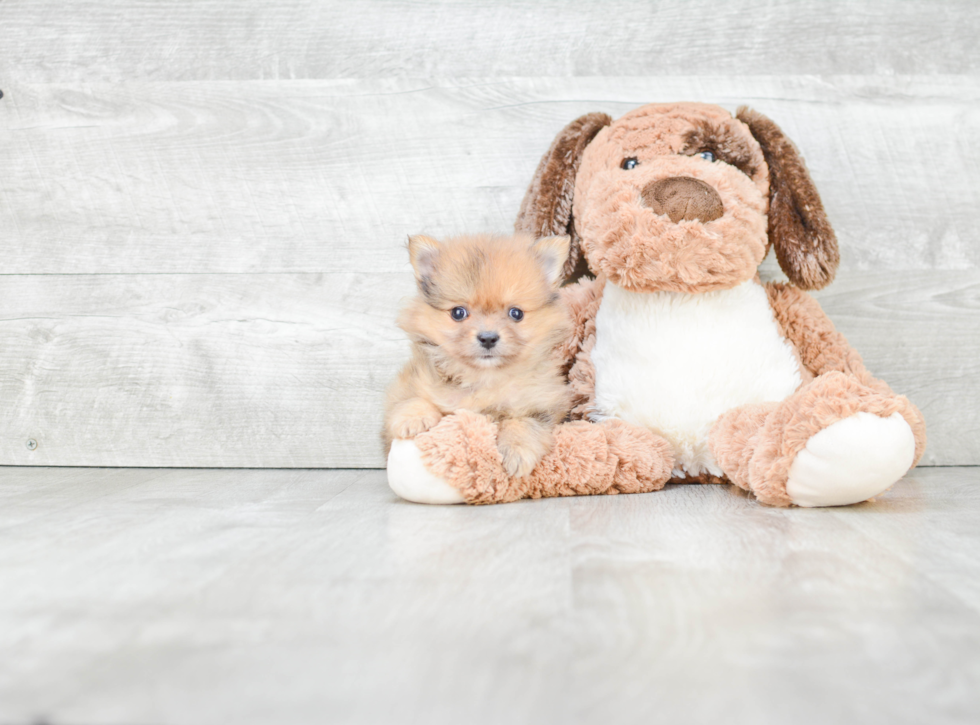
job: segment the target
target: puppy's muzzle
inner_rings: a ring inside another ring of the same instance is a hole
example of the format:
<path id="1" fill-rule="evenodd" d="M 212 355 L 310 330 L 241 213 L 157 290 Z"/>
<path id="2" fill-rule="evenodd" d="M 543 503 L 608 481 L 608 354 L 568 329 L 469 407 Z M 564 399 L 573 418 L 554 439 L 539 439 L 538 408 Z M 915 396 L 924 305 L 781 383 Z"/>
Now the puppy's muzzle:
<path id="1" fill-rule="evenodd" d="M 705 223 L 721 217 L 724 211 L 722 200 L 715 189 L 703 181 L 690 177 L 671 177 L 652 182 L 641 190 L 641 197 L 644 204 L 658 214 L 668 216 L 675 223 L 685 220 L 695 220 Z"/>

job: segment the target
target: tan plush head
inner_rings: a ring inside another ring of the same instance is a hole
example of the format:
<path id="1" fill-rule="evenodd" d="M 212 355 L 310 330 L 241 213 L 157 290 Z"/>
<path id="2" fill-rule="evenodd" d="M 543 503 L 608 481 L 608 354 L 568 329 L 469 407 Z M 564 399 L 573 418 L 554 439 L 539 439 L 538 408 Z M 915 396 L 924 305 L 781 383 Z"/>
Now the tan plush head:
<path id="1" fill-rule="evenodd" d="M 832 280 L 838 261 L 836 241 L 811 180 L 795 147 L 769 119 L 748 109 L 740 109 L 736 118 L 718 106 L 690 103 L 645 105 L 614 122 L 599 113 L 580 118 L 562 131 L 541 163 L 523 204 L 516 227 L 540 234 L 568 233 L 579 244 L 590 269 L 629 290 L 698 292 L 728 288 L 752 278 L 771 244 L 775 245 L 778 261 L 790 280 L 804 289 L 818 289 Z"/>

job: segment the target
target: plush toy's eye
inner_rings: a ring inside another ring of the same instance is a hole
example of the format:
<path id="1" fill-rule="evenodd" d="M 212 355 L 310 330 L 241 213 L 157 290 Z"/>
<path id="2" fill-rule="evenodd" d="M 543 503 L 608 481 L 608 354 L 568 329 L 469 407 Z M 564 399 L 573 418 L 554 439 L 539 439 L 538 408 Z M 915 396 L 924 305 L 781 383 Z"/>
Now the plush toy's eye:
<path id="1" fill-rule="evenodd" d="M 702 158 L 710 162 L 715 162 L 715 156 L 713 152 L 705 150 L 697 154 Z"/>
<path id="2" fill-rule="evenodd" d="M 514 307 L 509 309 L 508 313 L 511 319 L 518 322 L 522 320 L 524 316 L 524 312 L 518 308 Z"/>
<path id="3" fill-rule="evenodd" d="M 453 320 L 457 321 L 461 321 L 465 319 L 468 315 L 466 308 L 461 306 L 458 306 L 451 309 L 451 316 Z"/>
<path id="4" fill-rule="evenodd" d="M 621 163 L 621 168 L 625 170 L 631 170 L 638 165 L 638 161 L 636 157 L 629 157 L 624 159 Z"/>

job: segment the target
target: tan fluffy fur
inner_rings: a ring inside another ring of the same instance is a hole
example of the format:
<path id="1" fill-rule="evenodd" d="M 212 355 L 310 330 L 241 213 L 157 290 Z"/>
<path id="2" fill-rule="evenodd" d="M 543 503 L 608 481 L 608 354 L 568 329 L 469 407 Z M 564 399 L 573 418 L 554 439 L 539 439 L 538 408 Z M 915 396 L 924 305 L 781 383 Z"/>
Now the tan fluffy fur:
<path id="1" fill-rule="evenodd" d="M 388 392 L 384 433 L 386 449 L 394 438 L 412 438 L 436 425 L 446 415 L 462 409 L 489 416 L 496 424 L 496 443 L 509 476 L 525 477 L 552 446 L 552 428 L 566 418 L 570 406 L 568 389 L 553 351 L 569 334 L 570 323 L 557 291 L 569 246 L 568 237 L 550 237 L 535 241 L 531 236 L 519 235 L 511 237 L 467 236 L 441 242 L 422 236 L 410 237 L 409 250 L 420 293 L 403 310 L 398 322 L 412 340 L 412 357 Z M 499 335 L 499 340 L 488 350 L 476 337 L 483 332 Z M 466 319 L 454 320 L 450 313 L 455 307 L 466 310 Z M 524 317 L 516 321 L 508 313 L 519 309 Z"/>
<path id="2" fill-rule="evenodd" d="M 572 409 L 570 417 L 574 420 L 584 420 L 592 410 L 595 396 L 595 370 L 591 360 L 591 353 L 595 344 L 595 318 L 598 312 L 605 283 L 605 279 L 601 276 L 595 279 L 585 278 L 575 284 L 563 288 L 562 292 L 573 323 L 573 331 L 563 347 L 568 354 L 566 367 L 570 386 L 572 391 Z"/>
<path id="3" fill-rule="evenodd" d="M 442 419 L 438 425 L 414 439 L 429 470 L 450 483 L 462 493 L 468 504 L 504 503 L 526 498 L 650 492 L 661 489 L 669 478 L 673 463 L 669 444 L 646 429 L 613 419 L 597 424 L 578 421 L 562 424 L 555 429 L 553 447 L 527 477 L 519 478 L 511 477 L 504 468 L 495 440 L 498 433 L 497 425 L 487 417 L 463 410 Z"/>
<path id="4" fill-rule="evenodd" d="M 737 407 L 722 414 L 712 428 L 708 443 L 726 479 L 705 475 L 685 482 L 732 481 L 768 505 L 789 506 L 786 483 L 793 460 L 816 433 L 860 411 L 886 418 L 898 412 L 910 426 L 915 440 L 914 463 L 918 462 L 926 445 L 925 422 L 915 406 L 870 374 L 857 354 L 804 289 L 818 289 L 832 280 L 838 261 L 836 240 L 800 154 L 779 128 L 761 114 L 742 108 L 735 117 L 717 106 L 684 103 L 646 105 L 614 121 L 601 114 L 589 114 L 566 126 L 542 160 L 520 212 L 517 228 L 561 230 L 578 242 L 595 277 L 561 289 L 573 326 L 555 349 L 571 387 L 571 421 L 556 428 L 554 447 L 525 480 L 509 479 L 494 441 L 499 429 L 491 419 L 466 413 L 447 417 L 416 439 L 427 468 L 459 489 L 469 503 L 490 503 L 530 497 L 657 490 L 669 478 L 673 463 L 670 444 L 650 431 L 612 419 L 597 425 L 585 422 L 594 405 L 595 371 L 591 358 L 596 333 L 595 320 L 607 280 L 635 292 L 669 291 L 693 293 L 729 288 L 758 277 L 756 269 L 771 244 L 792 284 L 765 285 L 775 323 L 800 362 L 801 384 L 783 401 Z M 689 218 L 676 222 L 646 205 L 643 193 L 663 179 L 685 177 L 709 184 L 722 201 L 723 215 L 707 222 Z M 714 163 L 697 156 L 708 149 L 717 157 Z M 633 168 L 622 168 L 624 158 L 636 158 Z"/>
<path id="5" fill-rule="evenodd" d="M 643 106 L 599 131 L 585 151 L 575 183 L 573 216 L 590 269 L 627 290 L 639 292 L 674 291 L 691 293 L 730 288 L 747 279 L 751 279 L 767 251 L 766 223 L 768 174 L 760 148 L 740 121 L 718 107 L 692 103 Z M 686 177 L 703 181 L 715 190 L 723 203 L 723 216 L 710 222 L 686 221 L 675 223 L 643 203 L 643 190 L 658 181 L 676 177 Z M 694 155 L 701 150 L 712 150 L 722 161 L 713 163 Z M 636 158 L 637 167 L 625 171 L 621 164 L 625 158 Z M 713 149 L 704 149 L 691 143 L 714 143 Z M 723 161 L 728 148 L 732 148 L 731 164 Z M 748 176 L 737 164 L 755 172 Z M 708 127 L 714 134 L 702 140 Z"/>

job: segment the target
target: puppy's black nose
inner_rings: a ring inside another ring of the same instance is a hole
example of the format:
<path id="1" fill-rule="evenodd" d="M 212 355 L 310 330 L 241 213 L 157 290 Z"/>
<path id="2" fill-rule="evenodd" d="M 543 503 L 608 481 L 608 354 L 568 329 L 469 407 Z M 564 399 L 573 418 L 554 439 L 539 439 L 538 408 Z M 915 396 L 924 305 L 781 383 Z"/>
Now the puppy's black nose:
<path id="1" fill-rule="evenodd" d="M 484 331 L 477 334 L 477 339 L 484 348 L 489 349 L 493 348 L 499 340 L 499 334 L 495 332 L 488 332 Z"/>

